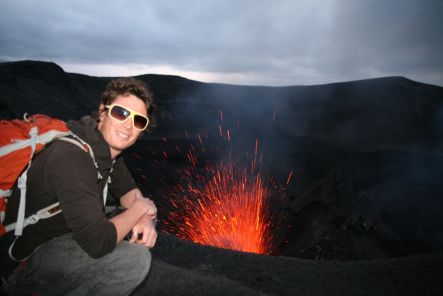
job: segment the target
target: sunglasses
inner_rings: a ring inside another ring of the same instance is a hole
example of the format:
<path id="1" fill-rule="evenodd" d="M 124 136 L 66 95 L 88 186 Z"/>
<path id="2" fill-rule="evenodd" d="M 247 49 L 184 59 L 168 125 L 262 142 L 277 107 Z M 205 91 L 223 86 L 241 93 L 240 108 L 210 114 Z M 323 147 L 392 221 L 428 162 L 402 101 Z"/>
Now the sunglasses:
<path id="1" fill-rule="evenodd" d="M 108 109 L 108 113 L 111 118 L 120 122 L 125 122 L 128 118 L 132 118 L 133 127 L 138 130 L 142 131 L 146 129 L 149 123 L 149 119 L 145 116 L 138 113 L 126 107 L 116 104 L 112 104 L 110 105 L 106 105 L 105 108 Z"/>

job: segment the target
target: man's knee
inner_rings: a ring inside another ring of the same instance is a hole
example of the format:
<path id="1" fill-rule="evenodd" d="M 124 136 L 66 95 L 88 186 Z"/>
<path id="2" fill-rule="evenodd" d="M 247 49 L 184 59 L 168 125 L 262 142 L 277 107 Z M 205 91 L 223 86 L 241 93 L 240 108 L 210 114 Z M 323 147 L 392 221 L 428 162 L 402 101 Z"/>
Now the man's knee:
<path id="1" fill-rule="evenodd" d="M 123 242 L 127 244 L 125 247 L 126 251 L 125 258 L 128 258 L 128 269 L 131 270 L 131 274 L 134 278 L 134 282 L 135 281 L 139 283 L 143 281 L 146 277 L 149 272 L 151 264 L 152 259 L 151 254 L 149 250 L 143 246 L 131 243 Z"/>
<path id="2" fill-rule="evenodd" d="M 147 248 L 137 245 L 138 248 L 135 249 L 137 249 L 136 254 L 133 258 L 137 258 L 137 263 L 140 274 L 142 276 L 142 280 L 146 277 L 150 269 L 152 259 L 150 251 Z"/>

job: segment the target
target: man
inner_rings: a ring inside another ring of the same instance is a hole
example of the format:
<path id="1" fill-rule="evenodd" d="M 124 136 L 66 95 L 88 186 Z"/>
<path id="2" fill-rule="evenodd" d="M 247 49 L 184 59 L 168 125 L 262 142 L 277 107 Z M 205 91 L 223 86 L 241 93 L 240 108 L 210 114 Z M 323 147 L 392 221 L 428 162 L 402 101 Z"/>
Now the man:
<path id="1" fill-rule="evenodd" d="M 26 204 L 26 216 L 59 201 L 62 213 L 24 228 L 23 235 L 15 239 L 11 232 L 0 240 L 0 255 L 3 274 L 13 266 L 11 258 L 22 262 L 7 278 L 3 286 L 7 293 L 21 295 L 25 294 L 44 295 L 128 295 L 146 276 L 150 268 L 151 256 L 148 249 L 154 246 L 157 236 L 154 223 L 157 211 L 153 202 L 149 198 L 144 198 L 127 169 L 121 156 L 122 151 L 134 144 L 142 132 L 150 125 L 152 109 L 152 95 L 141 81 L 131 78 L 123 78 L 110 82 L 103 93 L 97 120 L 87 117 L 69 125 L 70 129 L 92 148 L 96 165 L 88 152 L 77 145 L 61 140 L 57 140 L 48 145 L 33 161 L 28 174 Z M 105 216 L 103 191 L 107 186 L 109 193 L 119 198 L 120 203 L 126 210 L 110 219 Z M 7 208 L 5 224 L 16 222 L 19 190 L 15 188 Z M 132 231 L 129 242 L 123 239 Z"/>

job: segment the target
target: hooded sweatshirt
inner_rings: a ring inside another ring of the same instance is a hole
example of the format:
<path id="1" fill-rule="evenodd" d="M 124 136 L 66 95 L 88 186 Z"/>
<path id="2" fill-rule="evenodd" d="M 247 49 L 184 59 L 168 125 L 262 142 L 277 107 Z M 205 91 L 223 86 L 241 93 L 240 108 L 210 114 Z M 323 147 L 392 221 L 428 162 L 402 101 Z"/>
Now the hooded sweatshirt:
<path id="1" fill-rule="evenodd" d="M 69 127 L 75 134 L 90 145 L 93 150 L 98 169 L 94 164 L 90 155 L 75 144 L 59 140 L 54 141 L 35 157 L 28 172 L 26 203 L 26 217 L 33 215 L 38 211 L 59 201 L 62 213 L 24 228 L 22 236 L 17 238 L 11 250 L 11 254 L 15 259 L 22 260 L 28 256 L 40 245 L 57 236 L 70 232 L 73 238 L 84 251 L 94 258 L 101 257 L 112 251 L 116 245 L 117 234 L 115 227 L 105 216 L 103 197 L 103 190 L 110 175 L 110 182 L 108 186 L 109 194 L 119 198 L 126 193 L 137 187 L 127 168 L 121 155 L 114 161 L 111 157 L 109 146 L 97 128 L 97 122 L 90 117 L 85 117 L 77 122 L 69 122 Z M 2 264 L 2 273 L 14 266 L 8 255 L 8 250 L 15 238 L 11 232 L 0 238 L 0 257 Z M 20 190 L 15 185 L 13 195 L 9 198 L 4 225 L 16 222 L 19 203 Z"/>

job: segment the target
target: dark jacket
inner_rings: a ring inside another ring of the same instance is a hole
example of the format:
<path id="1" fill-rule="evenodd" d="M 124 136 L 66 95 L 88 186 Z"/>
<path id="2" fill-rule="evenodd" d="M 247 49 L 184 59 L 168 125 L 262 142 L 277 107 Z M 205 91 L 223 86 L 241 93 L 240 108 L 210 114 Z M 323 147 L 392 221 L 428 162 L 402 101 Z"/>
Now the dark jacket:
<path id="1" fill-rule="evenodd" d="M 97 124 L 92 118 L 86 117 L 78 122 L 73 122 L 69 124 L 70 129 L 92 147 L 99 170 L 94 165 L 90 155 L 74 144 L 59 140 L 54 141 L 35 157 L 28 172 L 26 207 L 26 218 L 39 210 L 59 201 L 63 213 L 24 228 L 23 235 L 17 239 L 12 250 L 12 255 L 18 259 L 23 259 L 30 255 L 37 246 L 55 237 L 71 231 L 73 239 L 93 258 L 104 256 L 116 247 L 116 230 L 114 225 L 105 217 L 102 192 L 110 173 L 111 181 L 108 192 L 117 198 L 137 187 L 121 156 L 116 159 L 113 166 L 109 146 L 97 129 Z M 4 225 L 7 225 L 16 221 L 20 191 L 15 187 L 13 195 L 9 198 Z M 11 242 L 12 232 L 5 237 L 0 238 L 0 254 L 2 269 L 7 268 L 8 249 Z M 98 179 L 98 171 L 102 177 Z"/>

